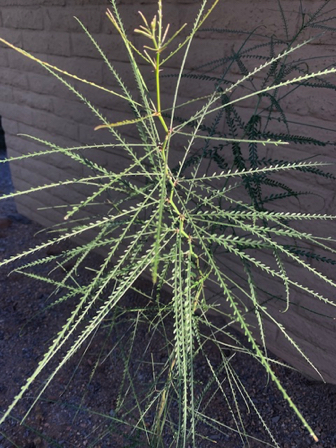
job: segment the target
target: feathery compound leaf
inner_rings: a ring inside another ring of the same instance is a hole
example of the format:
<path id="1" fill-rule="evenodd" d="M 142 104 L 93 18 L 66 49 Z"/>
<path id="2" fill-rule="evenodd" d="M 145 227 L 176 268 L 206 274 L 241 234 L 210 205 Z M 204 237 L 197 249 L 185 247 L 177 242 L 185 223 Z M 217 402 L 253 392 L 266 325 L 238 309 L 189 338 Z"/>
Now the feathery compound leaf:
<path id="1" fill-rule="evenodd" d="M 99 125 L 94 128 L 95 131 L 101 129 L 106 128 L 110 128 L 122 126 L 132 124 L 143 122 L 149 118 L 156 116 L 157 116 L 157 113 L 153 113 L 153 114 L 143 117 L 137 119 L 127 120 L 122 121 L 114 123 L 109 124 Z"/>

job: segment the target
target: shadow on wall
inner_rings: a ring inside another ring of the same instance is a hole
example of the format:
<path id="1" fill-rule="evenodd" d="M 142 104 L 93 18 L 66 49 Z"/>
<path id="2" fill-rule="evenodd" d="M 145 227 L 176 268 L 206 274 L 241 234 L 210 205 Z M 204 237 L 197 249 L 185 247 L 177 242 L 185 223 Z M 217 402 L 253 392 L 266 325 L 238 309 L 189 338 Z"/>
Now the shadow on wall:
<path id="1" fill-rule="evenodd" d="M 6 151 L 5 136 L 4 131 L 2 127 L 1 118 L 0 116 L 0 151 L 1 155 L 5 155 L 3 154 L 7 152 Z"/>
<path id="2" fill-rule="evenodd" d="M 9 163 L 7 162 L 5 163 L 0 163 L 0 195 L 9 193 L 13 191 L 13 187 L 12 183 L 10 170 Z M 1 122 L 1 116 L 0 119 L 0 159 L 5 159 L 7 156 L 7 151 L 5 139 L 5 134 Z M 11 210 L 15 208 L 13 199 L 6 199 L 6 204 L 11 204 Z"/>

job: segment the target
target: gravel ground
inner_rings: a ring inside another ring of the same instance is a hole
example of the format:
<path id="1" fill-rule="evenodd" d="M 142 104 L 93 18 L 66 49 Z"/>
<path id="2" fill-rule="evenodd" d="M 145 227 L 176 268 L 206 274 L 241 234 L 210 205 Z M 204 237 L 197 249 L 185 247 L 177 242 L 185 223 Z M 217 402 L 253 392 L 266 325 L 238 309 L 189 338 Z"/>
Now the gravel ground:
<path id="1" fill-rule="evenodd" d="M 130 322 L 125 315 L 118 323 L 115 330 L 109 331 L 108 327 L 99 330 L 84 354 L 85 348 L 78 352 L 56 377 L 24 422 L 19 424 L 43 380 L 39 379 L 0 429 L 0 448 L 20 447 L 25 448 L 73 447 L 116 448 L 148 446 L 144 438 L 132 430 L 132 418 L 129 425 L 119 423 L 114 410 L 123 377 L 122 359 L 123 347 L 119 343 L 130 331 Z M 0 299 L 0 410 L 4 410 L 18 392 L 24 381 L 37 365 L 52 336 L 56 334 L 71 311 L 73 303 L 65 302 L 56 307 L 45 310 L 53 290 L 42 283 L 14 272 L 9 275 L 13 267 L 0 269 L 1 286 Z M 231 363 L 273 434 L 281 448 L 336 448 L 336 387 L 309 381 L 293 370 L 277 367 L 276 372 L 292 399 L 303 413 L 319 438 L 319 442 L 315 443 L 286 404 L 274 385 L 269 383 L 260 365 L 253 360 L 241 354 L 235 354 Z M 0 260 L 38 243 L 46 238 L 40 227 L 17 214 L 14 203 L 8 200 L 0 202 Z M 133 350 L 131 370 L 136 371 L 137 389 L 145 391 L 153 375 L 151 363 L 142 363 L 140 368 L 136 367 L 137 360 L 142 358 L 144 344 L 148 344 L 149 352 L 155 358 L 160 358 L 160 340 L 152 338 L 144 323 L 139 322 L 138 335 Z M 199 438 L 197 448 L 221 447 L 238 448 L 245 446 L 238 434 L 224 430 L 219 432 L 204 424 L 197 428 L 205 438 Z M 242 401 L 238 399 L 247 433 L 256 438 L 270 442 L 256 415 L 248 410 Z M 231 427 L 233 421 L 223 397 L 214 396 L 209 409 L 210 416 Z M 10 191 L 11 187 L 8 167 L 2 165 L 0 175 L 0 194 Z M 205 360 L 197 359 L 195 367 L 198 385 L 206 380 L 207 368 Z M 144 304 L 147 300 L 138 294 L 132 293 L 125 297 L 123 305 Z M 214 366 L 220 366 L 220 354 L 213 347 L 209 347 L 209 355 Z M 255 448 L 265 446 L 261 441 L 250 439 L 248 447 Z M 97 353 L 101 353 L 105 362 L 99 362 L 94 374 L 90 380 L 97 358 Z M 138 286 L 149 292 L 151 286 L 142 280 Z M 228 383 L 223 381 L 223 390 L 229 394 Z M 91 262 L 93 266 L 99 263 L 99 258 L 92 257 Z M 47 274 L 48 268 L 40 267 L 40 274 Z M 85 273 L 79 272 L 79 280 L 85 281 Z M 169 447 L 169 434 L 164 439 L 165 446 Z M 60 247 L 49 249 L 50 254 Z M 110 354 L 111 345 L 117 348 Z"/>

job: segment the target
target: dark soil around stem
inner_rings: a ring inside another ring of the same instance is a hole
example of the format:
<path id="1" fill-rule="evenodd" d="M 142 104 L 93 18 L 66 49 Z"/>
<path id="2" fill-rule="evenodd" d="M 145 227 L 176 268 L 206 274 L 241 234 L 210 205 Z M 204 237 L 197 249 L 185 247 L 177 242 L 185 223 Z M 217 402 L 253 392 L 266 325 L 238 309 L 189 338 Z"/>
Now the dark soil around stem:
<path id="1" fill-rule="evenodd" d="M 131 323 L 124 314 L 113 331 L 103 325 L 86 346 L 81 348 L 57 375 L 23 421 L 39 389 L 64 353 L 60 353 L 44 374 L 40 375 L 0 429 L 0 448 L 18 447 L 22 448 L 81 447 L 105 448 L 148 447 L 144 434 L 133 429 L 135 421 L 131 414 L 122 423 L 115 411 L 120 394 L 120 385 L 123 381 L 123 344 L 117 344 L 130 332 Z M 37 366 L 47 348 L 68 317 L 74 304 L 68 301 L 46 310 L 54 287 L 12 271 L 16 263 L 0 270 L 0 411 L 4 412 Z M 320 383 L 311 382 L 293 370 L 277 367 L 277 374 L 292 400 L 296 403 L 319 438 L 319 442 L 315 443 L 286 404 L 274 385 L 270 384 L 260 364 L 254 360 L 238 353 L 232 359 L 231 363 L 281 448 L 300 448 L 315 447 L 336 448 L 336 387 Z M 0 202 L 0 260 L 7 258 L 45 240 L 48 236 L 39 226 L 18 215 L 13 202 L 7 200 Z M 197 429 L 201 435 L 197 448 L 221 447 L 230 448 L 243 448 L 244 443 L 237 433 L 227 430 L 224 425 L 234 427 L 231 415 L 223 397 L 212 398 L 208 413 L 223 425 L 221 433 L 210 427 L 200 425 Z M 133 345 L 130 369 L 136 370 L 137 389 L 145 391 L 154 373 L 150 361 L 137 368 L 137 361 L 143 358 L 144 345 L 151 357 L 160 358 L 160 340 L 153 341 L 147 323 L 139 320 L 137 337 Z M 241 402 L 240 411 L 247 433 L 256 438 L 269 441 L 260 421 L 252 409 Z M 0 165 L 0 195 L 11 190 L 10 178 L 7 165 Z M 132 291 L 124 299 L 122 306 L 138 306 L 148 300 Z M 202 384 L 202 376 L 207 375 L 206 362 L 200 358 L 195 361 L 195 373 L 198 384 Z M 209 355 L 214 365 L 220 363 L 220 357 L 214 348 L 209 347 Z M 251 438 L 248 443 L 251 448 L 264 446 L 260 441 Z M 138 286 L 149 293 L 151 288 L 147 281 L 140 281 Z M 87 272 L 78 272 L 78 281 L 86 281 Z M 92 255 L 90 262 L 94 266 L 101 262 Z M 50 267 L 41 266 L 40 273 L 46 275 Z M 163 441 L 168 448 L 170 442 L 169 435 Z M 149 412 L 147 421 L 150 426 L 151 416 Z M 228 387 L 223 380 L 223 390 Z M 62 250 L 57 247 L 48 250 Z"/>

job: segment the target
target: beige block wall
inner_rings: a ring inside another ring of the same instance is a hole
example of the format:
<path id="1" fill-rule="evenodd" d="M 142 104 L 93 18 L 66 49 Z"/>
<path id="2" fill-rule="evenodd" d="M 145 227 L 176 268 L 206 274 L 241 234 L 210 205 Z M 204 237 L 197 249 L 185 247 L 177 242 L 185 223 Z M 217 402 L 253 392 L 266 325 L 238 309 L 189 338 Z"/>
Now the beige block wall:
<path id="1" fill-rule="evenodd" d="M 1 0 L 0 17 L 0 36 L 32 53 L 37 57 L 80 76 L 111 88 L 115 87 L 115 82 L 73 16 L 78 16 L 97 40 L 115 67 L 123 76 L 132 92 L 136 95 L 135 87 L 121 43 L 104 14 L 109 0 Z M 44 146 L 17 134 L 30 134 L 62 146 L 109 142 L 109 132 L 93 132 L 97 120 L 80 100 L 39 65 L 0 44 L 0 108 L 9 157 L 43 150 Z M 281 313 L 276 302 L 271 311 L 288 328 L 290 333 L 320 370 L 326 381 L 336 384 L 336 356 L 334 308 L 326 309 L 315 302 L 309 304 L 315 311 L 328 314 L 331 318 L 327 319 L 293 306 L 288 313 Z M 249 31 L 258 26 L 264 34 L 276 34 L 279 39 L 285 37 L 276 1 L 262 0 L 222 0 L 216 11 L 207 21 L 205 27 Z M 291 132 L 301 134 L 308 131 L 295 123 L 307 121 L 316 138 L 335 140 L 335 95 L 332 90 L 310 90 L 304 97 L 300 91 L 290 96 L 287 102 L 288 118 L 293 122 Z M 18 190 L 83 175 L 83 167 L 66 157 L 45 156 L 14 163 L 11 168 L 14 186 Z M 78 202 L 86 197 L 83 189 L 77 187 L 73 189 L 53 189 L 17 198 L 17 207 L 20 212 L 46 227 L 63 220 L 65 210 L 53 207 L 69 202 Z M 198 33 L 193 43 L 188 68 L 201 66 L 204 62 L 229 55 L 233 47 L 237 50 L 246 34 L 220 33 L 214 32 Z M 266 323 L 269 347 L 272 351 L 304 372 L 316 378 L 316 374 L 271 323 Z M 87 86 L 75 84 L 112 121 L 131 117 L 122 100 Z M 322 66 L 335 61 L 335 34 L 329 33 L 312 42 L 301 50 L 300 57 L 311 57 L 311 65 Z M 174 30 L 185 22 L 190 23 L 198 10 L 200 2 L 193 0 L 165 0 L 164 11 Z M 138 9 L 150 18 L 156 10 L 156 0 L 119 0 L 119 4 L 127 29 L 131 32 L 139 24 Z M 329 214 L 335 212 L 335 183 L 316 178 L 310 187 L 323 201 L 323 211 Z M 126 162 L 119 154 L 101 150 L 93 155 L 104 165 L 119 170 Z M 299 21 L 300 0 L 283 0 L 282 5 L 290 20 L 289 31 L 293 32 Z M 187 82 L 183 84 L 182 97 L 188 99 L 196 95 L 209 93 L 210 85 Z M 286 157 L 301 158 L 317 153 L 314 146 L 287 147 Z M 324 0 L 303 0 L 307 13 L 324 4 Z M 317 148 L 324 160 L 335 162 L 335 153 L 329 148 Z M 172 86 L 170 80 L 163 80 L 163 102 L 170 99 Z M 181 55 L 170 61 L 166 69 L 167 73 L 177 73 Z M 241 105 L 242 115 L 248 117 L 251 112 L 251 103 L 247 101 Z M 293 178 L 297 190 L 308 189 L 303 180 Z M 265 148 L 265 155 L 277 157 L 278 148 Z M 320 205 L 307 201 L 304 206 L 310 211 Z M 265 42 L 256 34 L 251 41 L 251 45 Z M 232 67 L 232 81 L 239 78 L 237 67 Z M 335 237 L 335 228 L 328 225 L 325 231 Z M 309 300 L 301 296 L 296 301 L 307 304 Z M 128 127 L 125 131 L 129 137 L 136 137 Z M 253 68 L 255 62 L 251 59 L 247 68 Z M 329 56 L 322 59 L 313 59 L 322 54 Z M 335 279 L 334 271 L 329 269 L 331 277 Z M 50 210 L 39 210 L 50 205 Z M 316 130 L 321 125 L 325 130 Z"/>

